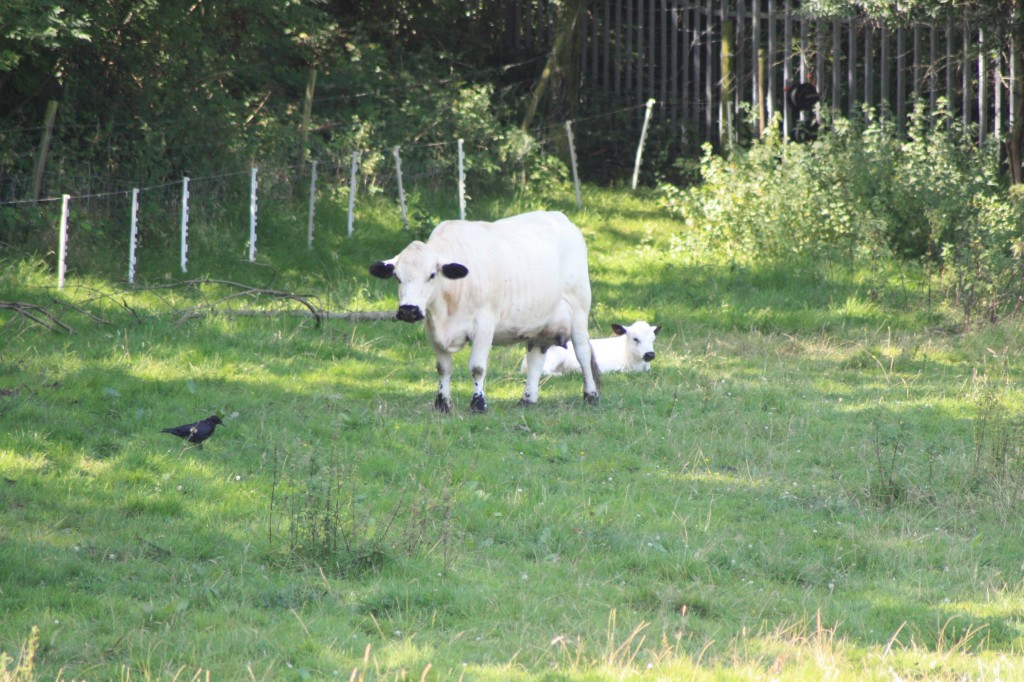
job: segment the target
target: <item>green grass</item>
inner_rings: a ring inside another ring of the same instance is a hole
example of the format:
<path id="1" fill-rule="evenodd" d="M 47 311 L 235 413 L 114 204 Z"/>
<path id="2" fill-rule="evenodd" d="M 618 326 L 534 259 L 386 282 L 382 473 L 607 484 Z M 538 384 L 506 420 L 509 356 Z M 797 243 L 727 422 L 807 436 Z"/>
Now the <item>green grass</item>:
<path id="1" fill-rule="evenodd" d="M 54 333 L 4 310 L 0 350 L 0 651 L 7 652 L 0 679 L 396 679 L 567 680 L 620 679 L 641 673 L 652 679 L 1024 679 L 1022 464 L 1021 325 L 1014 321 L 965 333 L 911 265 L 793 263 L 739 267 L 679 249 L 682 228 L 645 197 L 590 189 L 581 212 L 563 199 L 479 201 L 471 215 L 493 217 L 543 206 L 566 210 L 589 239 L 595 299 L 591 328 L 602 336 L 612 322 L 644 318 L 663 325 L 651 374 L 606 376 L 600 406 L 585 406 L 579 376 L 545 381 L 539 407 L 521 410 L 520 349 L 495 349 L 489 374 L 490 415 L 470 415 L 466 350 L 457 357 L 452 416 L 433 413 L 434 363 L 421 326 L 376 322 L 209 315 L 182 321 L 180 312 L 233 292 L 227 284 L 147 289 L 182 278 L 174 256 L 140 255 L 141 284 L 134 290 L 90 272 L 91 260 L 71 263 L 67 289 L 57 292 L 50 259 L 8 250 L 0 277 L 1 299 L 36 302 L 60 316 L 76 333 Z M 189 275 L 315 295 L 334 310 L 388 310 L 395 305 L 394 285 L 369 278 L 365 265 L 398 252 L 407 240 L 392 206 L 370 202 L 348 241 L 341 221 L 323 228 L 309 254 L 302 219 L 268 220 L 255 266 L 215 227 L 191 258 Z M 217 413 L 226 423 L 202 449 L 186 447 L 158 429 Z M 217 310 L 288 307 L 265 297 L 232 301 Z"/>

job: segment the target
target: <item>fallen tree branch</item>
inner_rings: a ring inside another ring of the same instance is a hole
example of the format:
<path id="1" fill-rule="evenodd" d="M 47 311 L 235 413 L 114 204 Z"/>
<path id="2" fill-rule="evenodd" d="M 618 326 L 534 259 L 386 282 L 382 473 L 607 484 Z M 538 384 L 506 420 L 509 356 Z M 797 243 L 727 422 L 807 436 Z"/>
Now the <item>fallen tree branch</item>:
<path id="1" fill-rule="evenodd" d="M 362 311 L 336 312 L 320 311 L 320 317 L 324 319 L 335 320 L 362 321 L 388 321 L 397 319 L 394 311 Z M 230 316 L 248 317 L 272 317 L 280 315 L 308 317 L 312 316 L 309 312 L 301 310 L 245 310 L 234 310 L 224 313 Z"/>
<path id="2" fill-rule="evenodd" d="M 79 306 L 77 306 L 66 301 L 61 301 L 55 298 L 51 293 L 50 299 L 55 303 L 69 308 L 91 319 L 95 322 L 106 325 L 110 325 L 110 322 L 90 312 Z"/>
<path id="3" fill-rule="evenodd" d="M 0 301 L 0 309 L 6 309 L 13 310 L 23 316 L 47 328 L 48 330 L 56 332 L 62 330 L 68 333 L 74 333 L 74 329 L 68 325 L 62 322 L 47 310 L 38 305 L 22 302 Z"/>
<path id="4" fill-rule="evenodd" d="M 282 316 L 313 317 L 318 329 L 324 320 L 371 321 L 387 321 L 396 319 L 394 311 L 328 311 L 321 305 L 319 296 L 250 286 L 233 281 L 198 278 L 148 286 L 132 287 L 133 292 L 149 291 L 154 292 L 182 287 L 201 287 L 204 283 L 236 288 L 237 291 L 184 310 L 171 310 L 170 314 L 179 316 L 176 324 L 181 325 L 191 319 L 215 312 L 232 317 L 269 317 Z M 301 303 L 306 309 L 288 309 L 266 310 L 242 308 L 238 309 L 217 310 L 233 300 L 243 297 L 258 297 L 262 295 Z M 0 302 L 0 308 L 12 309 L 53 331 L 65 330 L 72 334 L 74 330 L 41 307 L 26 303 Z M 111 323 L 77 306 L 54 300 L 59 304 L 84 314 L 95 322 L 106 324 Z M 122 295 L 118 303 L 138 320 L 142 319 L 139 314 Z M 104 295 L 108 298 L 115 298 L 110 295 Z"/>
<path id="5" fill-rule="evenodd" d="M 177 324 L 181 324 L 192 318 L 200 316 L 224 303 L 239 297 L 265 295 L 298 302 L 304 305 L 309 311 L 295 310 L 287 310 L 271 311 L 246 309 L 229 311 L 221 313 L 231 316 L 255 316 L 272 317 L 277 315 L 313 317 L 316 321 L 316 328 L 320 327 L 323 320 L 328 319 L 358 321 L 379 321 L 396 319 L 394 311 L 364 311 L 330 312 L 312 302 L 320 300 L 317 295 L 299 294 L 283 291 L 253 287 L 232 281 L 212 279 L 192 279 L 166 284 L 162 284 L 143 288 L 148 291 L 183 286 L 198 286 L 204 284 L 216 284 L 239 288 L 241 291 L 225 296 L 215 301 L 183 311 Z"/>
<path id="6" fill-rule="evenodd" d="M 324 311 L 319 306 L 315 306 L 309 299 L 316 297 L 275 290 L 253 288 L 235 283 L 221 282 L 223 284 L 231 284 L 235 286 L 243 287 L 243 291 L 230 294 L 210 303 L 194 307 L 183 312 L 178 324 L 182 324 L 188 320 L 231 300 L 245 296 L 257 296 L 264 295 L 299 302 L 309 310 L 309 315 L 316 319 L 316 328 L 319 328 L 324 317 Z"/>

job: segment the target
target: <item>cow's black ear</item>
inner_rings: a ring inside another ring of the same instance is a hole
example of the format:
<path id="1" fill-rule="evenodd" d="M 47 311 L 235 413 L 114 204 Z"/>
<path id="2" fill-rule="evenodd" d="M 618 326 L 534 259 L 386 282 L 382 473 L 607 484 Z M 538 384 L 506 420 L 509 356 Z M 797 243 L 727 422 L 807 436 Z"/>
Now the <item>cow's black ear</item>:
<path id="1" fill-rule="evenodd" d="M 612 323 L 612 329 L 616 335 L 623 335 L 627 333 L 625 327 L 617 323 Z"/>
<path id="2" fill-rule="evenodd" d="M 449 263 L 443 265 L 441 269 L 444 276 L 449 279 L 458 279 L 466 277 L 469 272 L 465 265 L 457 263 Z"/>
<path id="3" fill-rule="evenodd" d="M 653 326 L 653 331 L 656 336 L 660 331 L 662 325 L 658 325 L 654 327 Z"/>
<path id="4" fill-rule="evenodd" d="M 394 275 L 394 265 L 391 263 L 387 263 L 383 261 L 378 261 L 369 266 L 369 273 L 373 276 L 384 279 L 388 279 Z"/>

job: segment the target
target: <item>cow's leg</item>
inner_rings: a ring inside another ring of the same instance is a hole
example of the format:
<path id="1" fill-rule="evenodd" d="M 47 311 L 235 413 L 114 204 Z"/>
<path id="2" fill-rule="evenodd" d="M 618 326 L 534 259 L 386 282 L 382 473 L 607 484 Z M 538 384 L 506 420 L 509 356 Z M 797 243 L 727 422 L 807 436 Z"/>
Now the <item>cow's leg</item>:
<path id="1" fill-rule="evenodd" d="M 433 408 L 437 411 L 447 413 L 451 411 L 453 407 L 450 390 L 450 383 L 453 367 L 453 358 L 450 352 L 439 350 L 435 350 L 437 362 L 436 366 L 438 374 L 438 391 Z"/>
<path id="2" fill-rule="evenodd" d="M 537 403 L 539 396 L 539 381 L 544 367 L 546 347 L 530 343 L 527 347 L 527 353 L 526 357 L 527 365 L 527 378 L 523 396 L 520 402 L 521 406 L 529 406 Z"/>
<path id="3" fill-rule="evenodd" d="M 598 383 L 600 379 L 600 371 L 593 359 L 593 350 L 591 346 L 587 326 L 587 316 L 578 311 L 573 315 L 571 333 L 574 350 L 584 378 L 584 400 L 590 404 L 596 404 L 599 400 Z"/>
<path id="4" fill-rule="evenodd" d="M 472 412 L 487 413 L 487 405 L 485 397 L 484 386 L 489 355 L 493 339 L 493 328 L 483 329 L 478 328 L 473 339 L 469 363 L 469 367 L 474 386 L 470 407 Z"/>

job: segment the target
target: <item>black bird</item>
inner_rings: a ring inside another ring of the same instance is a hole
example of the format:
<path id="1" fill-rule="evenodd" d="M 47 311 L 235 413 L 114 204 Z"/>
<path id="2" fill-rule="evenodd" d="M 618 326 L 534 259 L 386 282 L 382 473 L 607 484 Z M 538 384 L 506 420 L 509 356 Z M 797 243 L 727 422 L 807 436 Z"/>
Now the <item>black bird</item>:
<path id="1" fill-rule="evenodd" d="M 200 445 L 213 434 L 216 425 L 224 425 L 218 416 L 214 415 L 197 422 L 176 427 L 163 429 L 161 432 L 168 433 L 182 438 L 191 443 Z"/>

